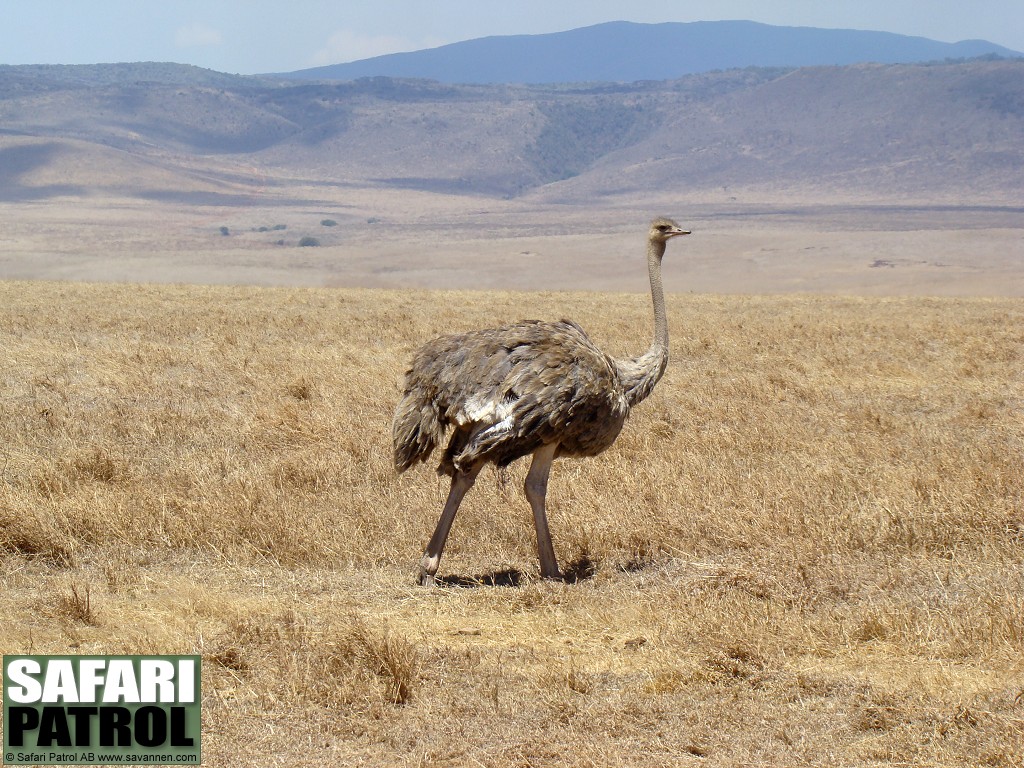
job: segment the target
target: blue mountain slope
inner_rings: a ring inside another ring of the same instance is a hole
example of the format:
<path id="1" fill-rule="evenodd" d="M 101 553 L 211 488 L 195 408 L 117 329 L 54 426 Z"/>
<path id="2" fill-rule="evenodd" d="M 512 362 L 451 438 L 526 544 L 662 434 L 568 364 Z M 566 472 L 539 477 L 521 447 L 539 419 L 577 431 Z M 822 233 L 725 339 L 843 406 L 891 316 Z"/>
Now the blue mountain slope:
<path id="1" fill-rule="evenodd" d="M 755 66 L 799 67 L 821 65 L 844 65 L 862 62 L 903 63 L 994 55 L 1016 57 L 1022 54 L 985 41 L 975 40 L 949 43 L 882 32 L 773 26 L 747 21 L 646 24 L 613 22 L 552 34 L 486 37 L 414 52 L 393 54 L 348 63 L 298 71 L 283 76 L 291 78 L 348 80 L 376 76 L 424 78 L 450 83 L 537 83 L 663 80 L 699 72 Z"/>

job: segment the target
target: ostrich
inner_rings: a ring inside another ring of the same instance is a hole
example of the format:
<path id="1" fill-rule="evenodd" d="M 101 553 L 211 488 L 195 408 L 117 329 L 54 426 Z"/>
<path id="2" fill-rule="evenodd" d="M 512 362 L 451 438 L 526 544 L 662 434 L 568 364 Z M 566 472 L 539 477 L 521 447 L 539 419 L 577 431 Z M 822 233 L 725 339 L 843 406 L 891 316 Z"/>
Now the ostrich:
<path id="1" fill-rule="evenodd" d="M 593 456 L 607 449 L 616 439 L 631 408 L 648 396 L 667 368 L 669 339 L 661 273 L 662 259 L 669 239 L 690 233 L 668 218 L 656 218 L 649 228 L 647 257 L 654 316 L 654 338 L 649 350 L 639 357 L 616 361 L 601 351 L 574 321 L 545 322 L 532 320 L 496 328 L 437 338 L 419 349 L 406 373 L 403 393 L 393 420 L 394 464 L 399 473 L 428 458 L 450 427 L 453 431 L 437 471 L 452 478 L 443 512 L 421 560 L 419 582 L 423 585 L 433 584 L 442 553 L 459 505 L 487 461 L 501 468 L 530 453 L 533 457 L 525 482 L 525 494 L 533 512 L 542 578 L 562 580 L 550 535 L 545 508 L 547 483 L 553 459 L 564 456 Z"/>

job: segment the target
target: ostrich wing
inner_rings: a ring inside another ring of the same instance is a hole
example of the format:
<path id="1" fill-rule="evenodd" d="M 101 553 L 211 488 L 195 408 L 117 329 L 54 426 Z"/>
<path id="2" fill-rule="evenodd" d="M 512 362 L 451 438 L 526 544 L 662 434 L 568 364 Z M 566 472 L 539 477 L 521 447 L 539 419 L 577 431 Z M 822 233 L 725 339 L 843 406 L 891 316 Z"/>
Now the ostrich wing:
<path id="1" fill-rule="evenodd" d="M 621 428 L 627 408 L 614 365 L 574 322 L 564 320 L 552 323 L 529 321 L 499 328 L 440 338 L 425 345 L 416 355 L 406 378 L 405 395 L 396 415 L 396 462 L 400 465 L 400 424 L 403 411 L 421 413 L 420 422 L 433 422 L 430 446 L 421 445 L 410 463 L 425 459 L 448 426 L 455 429 L 439 470 L 448 474 L 480 461 L 492 461 L 501 467 L 549 443 L 560 443 L 560 454 L 593 455 L 608 446 Z"/>

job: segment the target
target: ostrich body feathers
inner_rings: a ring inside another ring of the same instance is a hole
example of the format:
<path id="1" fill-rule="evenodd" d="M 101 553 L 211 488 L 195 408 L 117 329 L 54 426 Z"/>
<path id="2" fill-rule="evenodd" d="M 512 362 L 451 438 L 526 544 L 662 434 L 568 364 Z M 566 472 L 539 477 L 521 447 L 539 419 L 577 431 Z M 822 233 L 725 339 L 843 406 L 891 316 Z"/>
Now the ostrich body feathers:
<path id="1" fill-rule="evenodd" d="M 393 425 L 396 467 L 400 472 L 427 458 L 449 430 L 454 430 L 437 471 L 451 475 L 481 461 L 490 461 L 502 467 L 548 443 L 558 442 L 558 456 L 593 456 L 610 446 L 621 430 L 631 404 L 627 399 L 628 383 L 624 384 L 616 362 L 599 350 L 575 322 L 564 320 L 556 322 L 527 321 L 497 328 L 438 338 L 424 345 L 415 356 L 406 376 L 403 396 L 397 408 Z"/>

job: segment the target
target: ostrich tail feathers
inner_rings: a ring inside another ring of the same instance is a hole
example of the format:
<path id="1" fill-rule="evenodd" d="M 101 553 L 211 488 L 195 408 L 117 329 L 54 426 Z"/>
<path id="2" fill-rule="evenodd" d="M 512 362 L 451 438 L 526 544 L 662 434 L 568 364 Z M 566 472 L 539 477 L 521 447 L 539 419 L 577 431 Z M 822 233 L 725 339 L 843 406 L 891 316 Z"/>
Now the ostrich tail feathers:
<path id="1" fill-rule="evenodd" d="M 445 431 L 436 405 L 423 398 L 419 397 L 412 391 L 407 391 L 396 409 L 392 430 L 394 450 L 394 463 L 396 470 L 400 473 L 427 459 L 437 444 L 443 439 Z"/>

